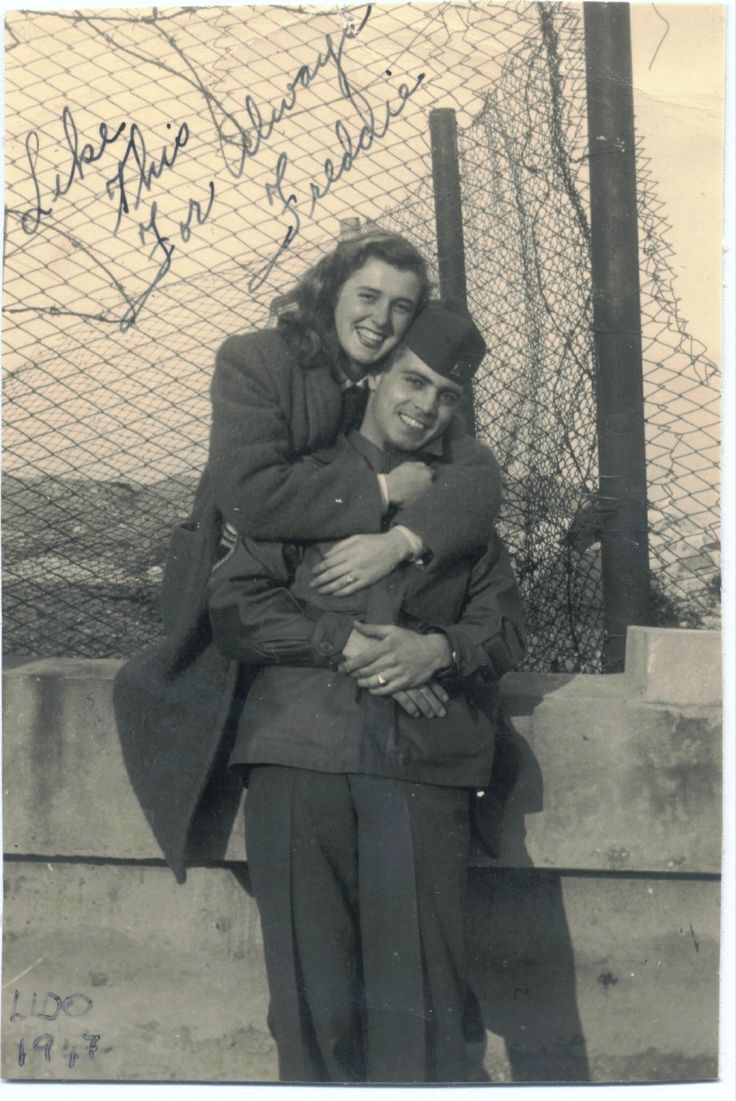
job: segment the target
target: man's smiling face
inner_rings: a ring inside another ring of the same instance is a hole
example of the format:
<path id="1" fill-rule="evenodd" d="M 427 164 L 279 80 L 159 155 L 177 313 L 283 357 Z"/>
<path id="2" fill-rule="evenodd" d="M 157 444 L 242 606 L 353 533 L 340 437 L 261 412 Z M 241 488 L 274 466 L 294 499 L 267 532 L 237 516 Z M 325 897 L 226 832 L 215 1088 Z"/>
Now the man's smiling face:
<path id="1" fill-rule="evenodd" d="M 383 372 L 369 376 L 372 391 L 361 430 L 362 434 L 380 447 L 387 445 L 406 451 L 419 451 L 445 430 L 460 402 L 463 391 L 461 386 L 428 367 L 415 353 L 404 347 L 396 352 L 390 364 Z"/>

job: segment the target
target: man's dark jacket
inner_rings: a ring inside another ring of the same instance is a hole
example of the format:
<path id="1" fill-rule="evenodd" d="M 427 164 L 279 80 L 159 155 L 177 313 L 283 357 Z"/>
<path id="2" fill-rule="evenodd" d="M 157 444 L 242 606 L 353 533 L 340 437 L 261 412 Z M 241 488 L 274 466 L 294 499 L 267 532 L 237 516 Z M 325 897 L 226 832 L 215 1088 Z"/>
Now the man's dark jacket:
<path id="1" fill-rule="evenodd" d="M 486 548 L 440 569 L 430 570 L 405 562 L 386 577 L 349 597 L 317 592 L 312 586 L 313 569 L 334 544 L 322 541 L 300 544 L 238 538 L 211 573 L 209 607 L 214 638 L 224 654 L 260 670 L 242 710 L 232 762 L 239 764 L 270 763 L 322 772 L 366 774 L 435 785 L 486 788 L 493 760 L 500 676 L 517 666 L 524 654 L 524 620 L 520 593 L 503 543 L 494 532 Z M 335 671 L 356 620 L 374 624 L 393 624 L 414 632 L 443 631 L 449 642 L 454 664 L 440 678 L 450 694 L 444 717 L 411 716 L 389 696 L 381 698 L 357 687 L 353 678 Z M 342 462 L 354 449 L 361 452 L 374 471 L 386 471 L 409 457 L 405 452 L 382 451 L 355 432 L 339 437 L 334 449 L 311 456 L 312 462 Z M 441 447 L 421 454 L 435 468 L 444 460 Z"/>
<path id="2" fill-rule="evenodd" d="M 333 444 L 341 425 L 342 390 L 329 367 L 302 368 L 277 330 L 265 331 L 228 338 L 218 352 L 212 387 L 213 414 L 208 462 L 196 494 L 191 519 L 174 532 L 164 572 L 162 604 L 166 637 L 159 645 L 125 663 L 115 681 L 114 705 L 123 754 L 131 783 L 164 856 L 180 882 L 184 880 L 187 859 L 195 859 L 198 837 L 225 846 L 241 789 L 237 776 L 225 768 L 231 734 L 252 673 L 227 660 L 213 644 L 207 608 L 207 585 L 225 520 L 253 538 L 294 540 L 331 539 L 381 531 L 382 507 L 376 476 L 356 457 L 355 464 L 326 464 L 318 475 L 298 457 Z M 500 500 L 500 473 L 492 453 L 458 431 L 448 433 L 452 457 L 429 491 L 401 513 L 401 522 L 420 536 L 439 566 L 475 549 L 489 538 Z"/>

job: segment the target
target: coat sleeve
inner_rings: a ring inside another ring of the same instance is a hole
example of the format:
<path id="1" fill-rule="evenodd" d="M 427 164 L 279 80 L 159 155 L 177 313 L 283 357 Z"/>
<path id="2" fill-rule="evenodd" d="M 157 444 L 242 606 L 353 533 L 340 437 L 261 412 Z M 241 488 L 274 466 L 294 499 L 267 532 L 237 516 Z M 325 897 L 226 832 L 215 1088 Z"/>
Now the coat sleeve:
<path id="1" fill-rule="evenodd" d="M 325 667 L 331 665 L 342 652 L 353 625 L 353 614 L 304 608 L 289 590 L 296 551 L 293 547 L 278 542 L 258 542 L 249 538 L 239 538 L 231 554 L 214 568 L 208 585 L 208 604 L 214 643 L 227 657 L 247 664 L 260 665 L 281 664 Z"/>
<path id="2" fill-rule="evenodd" d="M 454 674 L 466 680 L 478 676 L 485 681 L 494 681 L 517 666 L 525 654 L 525 626 L 522 600 L 507 551 L 501 539 L 494 530 L 484 553 L 478 557 L 472 569 L 465 601 L 460 618 L 456 624 L 431 626 L 429 628 L 443 631 L 449 639 L 455 659 Z"/>
<path id="3" fill-rule="evenodd" d="M 211 390 L 213 412 L 208 471 L 214 497 L 221 514 L 242 534 L 265 540 L 302 541 L 312 539 L 337 539 L 358 533 L 373 533 L 381 530 L 382 504 L 378 480 L 359 457 L 339 463 L 318 465 L 302 462 L 293 447 L 288 372 L 299 369 L 276 334 L 253 334 L 228 338 L 218 351 Z M 306 424 L 310 411 L 300 411 Z M 316 410 L 316 415 L 326 416 L 325 409 Z M 335 422 L 333 438 L 338 434 Z"/>
<path id="4" fill-rule="evenodd" d="M 457 422 L 448 429 L 451 462 L 442 464 L 431 487 L 415 502 L 397 513 L 395 523 L 404 525 L 421 538 L 426 552 L 431 553 L 432 569 L 478 551 L 487 545 L 501 503 L 501 476 L 499 466 L 491 450 L 465 433 Z"/>

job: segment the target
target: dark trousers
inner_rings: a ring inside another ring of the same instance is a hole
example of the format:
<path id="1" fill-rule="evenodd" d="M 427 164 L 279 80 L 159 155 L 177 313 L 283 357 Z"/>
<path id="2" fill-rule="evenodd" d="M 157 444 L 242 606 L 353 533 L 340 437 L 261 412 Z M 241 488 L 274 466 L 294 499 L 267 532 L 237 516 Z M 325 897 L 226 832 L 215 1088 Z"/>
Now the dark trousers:
<path id="1" fill-rule="evenodd" d="M 260 912 L 271 1001 L 269 1023 L 277 1045 L 281 1081 L 460 1082 L 467 1080 L 467 1051 L 462 1026 L 467 994 L 464 927 L 469 829 L 469 791 L 366 776 L 330 774 L 266 765 L 251 769 L 246 804 L 247 852 L 252 883 Z"/>

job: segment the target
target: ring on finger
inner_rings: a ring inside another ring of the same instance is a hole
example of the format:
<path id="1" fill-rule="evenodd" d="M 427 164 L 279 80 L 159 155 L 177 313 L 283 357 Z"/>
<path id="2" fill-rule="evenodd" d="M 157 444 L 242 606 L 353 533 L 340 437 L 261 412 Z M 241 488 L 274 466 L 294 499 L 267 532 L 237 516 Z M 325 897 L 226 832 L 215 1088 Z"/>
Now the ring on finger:
<path id="1" fill-rule="evenodd" d="M 356 578 L 354 574 L 350 573 L 348 574 L 347 574 L 345 579 L 348 584 L 353 584 L 356 580 Z"/>
<path id="2" fill-rule="evenodd" d="M 385 687 L 388 683 L 384 677 L 380 674 L 378 674 L 377 677 L 378 686 Z"/>

